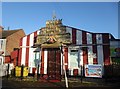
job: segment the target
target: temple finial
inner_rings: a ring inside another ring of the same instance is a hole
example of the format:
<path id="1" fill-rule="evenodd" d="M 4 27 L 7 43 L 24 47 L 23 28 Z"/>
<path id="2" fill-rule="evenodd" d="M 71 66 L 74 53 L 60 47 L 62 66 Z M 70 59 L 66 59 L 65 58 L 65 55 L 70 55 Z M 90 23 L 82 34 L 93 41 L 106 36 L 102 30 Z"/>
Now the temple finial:
<path id="1" fill-rule="evenodd" d="M 55 20 L 56 18 L 56 14 L 54 10 L 53 12 L 52 19 Z"/>

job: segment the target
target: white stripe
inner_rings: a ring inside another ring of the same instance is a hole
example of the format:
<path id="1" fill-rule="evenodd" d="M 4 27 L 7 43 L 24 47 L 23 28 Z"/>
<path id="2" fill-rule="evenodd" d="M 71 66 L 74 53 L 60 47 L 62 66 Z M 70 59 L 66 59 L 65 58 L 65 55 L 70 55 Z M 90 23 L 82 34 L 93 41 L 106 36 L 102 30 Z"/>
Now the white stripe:
<path id="1" fill-rule="evenodd" d="M 103 60 L 103 46 L 101 45 L 97 45 L 97 50 L 98 60 L 98 64 L 103 64 L 104 63 Z M 97 44 L 100 44 L 98 43 L 102 44 L 102 35 L 101 34 L 97 34 L 96 36 Z"/>
<path id="2" fill-rule="evenodd" d="M 103 48 L 100 44 L 98 47 L 97 45 L 97 53 L 98 57 L 97 55 L 98 60 L 98 64 L 103 64 L 104 63 L 103 60 Z"/>
<path id="3" fill-rule="evenodd" d="M 84 51 L 80 50 L 79 51 L 80 60 L 79 58 L 80 62 L 80 65 L 84 66 L 83 65 L 83 52 Z"/>
<path id="4" fill-rule="evenodd" d="M 29 46 L 33 46 L 34 40 L 34 34 L 33 32 L 30 36 L 30 40 L 29 43 L 30 41 Z"/>
<path id="5" fill-rule="evenodd" d="M 93 64 L 93 56 L 92 58 L 93 51 L 92 46 L 88 46 L 88 64 Z M 91 33 L 87 33 L 87 44 L 92 44 L 92 34 Z"/>
<path id="6" fill-rule="evenodd" d="M 44 50 L 44 74 L 47 74 L 47 57 L 48 51 L 46 50 Z"/>
<path id="7" fill-rule="evenodd" d="M 32 73 L 32 67 L 29 67 L 29 73 Z"/>
<path id="8" fill-rule="evenodd" d="M 61 52 L 61 76 L 64 72 L 63 71 L 63 64 L 65 61 L 65 57 Z M 64 50 L 63 48 L 63 51 L 65 54 Z"/>
<path id="9" fill-rule="evenodd" d="M 29 65 L 28 63 L 29 67 L 34 67 L 36 67 L 32 65 L 34 65 L 34 56 L 35 54 L 33 52 L 35 48 L 29 48 L 29 61 L 28 59 L 29 63 L 28 61 Z M 34 33 L 33 32 L 30 36 L 29 46 L 33 46 L 34 37 Z M 33 68 L 31 68 L 31 69 L 32 69 Z"/>
<path id="10" fill-rule="evenodd" d="M 26 53 L 26 48 L 22 48 L 22 53 L 21 57 L 22 55 L 21 60 L 21 66 L 22 64 L 25 65 Z M 22 46 L 26 46 L 27 38 L 27 36 L 25 36 L 22 40 Z"/>
<path id="11" fill-rule="evenodd" d="M 37 33 L 38 36 L 40 34 L 40 30 L 38 30 Z"/>
<path id="12" fill-rule="evenodd" d="M 82 44 L 82 31 L 78 30 L 77 31 L 76 40 L 76 44 Z"/>
<path id="13" fill-rule="evenodd" d="M 81 50 L 81 46 L 78 51 L 78 58 L 81 66 L 82 65 L 83 67 L 83 51 Z M 77 30 L 77 44 L 82 44 L 82 31 Z M 79 65 L 79 67 L 80 67 L 80 66 Z"/>
<path id="14" fill-rule="evenodd" d="M 68 46 L 68 69 L 70 69 L 70 48 Z"/>
<path id="15" fill-rule="evenodd" d="M 102 64 L 100 65 L 104 66 L 103 63 L 104 65 L 103 52 L 103 46 L 101 45 L 97 45 L 97 54 L 98 64 Z M 97 44 L 104 42 L 102 40 L 102 35 L 101 34 L 97 34 L 96 36 Z M 102 69 L 102 73 L 105 74 L 103 73 L 104 69 Z"/>
<path id="16" fill-rule="evenodd" d="M 88 46 L 88 64 L 93 64 L 93 51 L 92 46 Z"/>
<path id="17" fill-rule="evenodd" d="M 72 28 L 68 27 L 66 27 L 66 32 L 69 33 L 70 33 L 70 39 L 72 43 Z"/>

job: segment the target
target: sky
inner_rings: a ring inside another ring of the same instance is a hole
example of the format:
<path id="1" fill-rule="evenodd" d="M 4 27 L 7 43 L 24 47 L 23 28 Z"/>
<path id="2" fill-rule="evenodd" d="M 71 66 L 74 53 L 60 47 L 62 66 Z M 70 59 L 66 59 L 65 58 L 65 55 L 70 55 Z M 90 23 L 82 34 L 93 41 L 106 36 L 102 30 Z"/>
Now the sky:
<path id="1" fill-rule="evenodd" d="M 100 33 L 110 33 L 116 38 L 118 38 L 118 2 L 2 2 L 2 26 L 6 29 L 8 29 L 8 27 L 11 29 L 24 29 L 26 35 L 31 33 L 41 28 L 41 27 L 45 27 L 45 22 L 52 19 L 53 12 L 55 12 L 56 16 L 58 19 L 62 19 L 64 25 L 74 27 L 83 30 L 91 32 Z"/>

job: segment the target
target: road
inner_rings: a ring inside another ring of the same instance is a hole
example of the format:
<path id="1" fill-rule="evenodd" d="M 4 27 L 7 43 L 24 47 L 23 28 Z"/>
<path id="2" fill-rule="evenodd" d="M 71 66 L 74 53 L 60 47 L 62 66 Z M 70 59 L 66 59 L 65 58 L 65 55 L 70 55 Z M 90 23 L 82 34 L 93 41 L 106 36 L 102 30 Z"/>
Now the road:
<path id="1" fill-rule="evenodd" d="M 24 80 L 18 79 L 12 79 L 2 78 L 2 89 L 44 89 L 48 88 L 55 89 L 59 88 L 62 89 L 66 89 L 65 85 L 65 81 L 63 80 L 60 82 L 55 82 L 39 81 L 34 80 L 30 81 L 26 80 L 22 79 Z M 120 87 L 120 82 L 114 83 L 113 82 L 109 83 L 102 80 L 98 81 L 98 79 L 96 82 L 93 80 L 92 79 L 88 80 L 83 80 L 81 84 L 81 81 L 77 79 L 72 80 L 72 79 L 67 80 L 69 81 L 69 89 L 84 88 L 84 89 L 87 88 L 85 89 L 93 88 L 93 87 L 97 89 L 100 88 L 100 89 L 105 88 L 107 89 L 115 87 Z"/>

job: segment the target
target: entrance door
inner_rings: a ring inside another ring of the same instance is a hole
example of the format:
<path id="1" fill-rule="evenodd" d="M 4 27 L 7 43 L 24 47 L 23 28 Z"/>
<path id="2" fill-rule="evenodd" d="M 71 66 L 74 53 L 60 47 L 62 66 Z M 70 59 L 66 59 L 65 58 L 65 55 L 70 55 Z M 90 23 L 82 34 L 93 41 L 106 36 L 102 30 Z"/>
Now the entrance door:
<path id="1" fill-rule="evenodd" d="M 60 49 L 56 48 L 52 48 L 48 49 L 48 70 L 47 68 L 49 80 L 61 80 L 61 54 Z"/>

